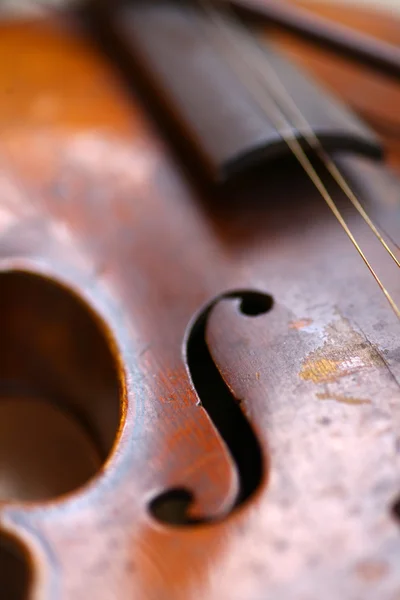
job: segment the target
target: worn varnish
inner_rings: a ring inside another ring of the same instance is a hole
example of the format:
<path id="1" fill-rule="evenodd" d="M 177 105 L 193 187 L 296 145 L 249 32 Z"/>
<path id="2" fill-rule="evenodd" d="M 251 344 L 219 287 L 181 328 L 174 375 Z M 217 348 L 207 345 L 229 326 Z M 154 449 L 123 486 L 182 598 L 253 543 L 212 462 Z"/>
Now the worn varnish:
<path id="1" fill-rule="evenodd" d="M 79 482 L 69 482 L 61 496 L 43 471 L 40 496 L 29 503 L 15 485 L 12 499 L 0 482 L 0 584 L 10 597 L 49 600 L 115 599 L 182 600 L 337 599 L 393 600 L 400 592 L 398 565 L 400 528 L 392 507 L 399 497 L 399 325 L 357 254 L 301 170 L 290 161 L 275 164 L 231 195 L 248 201 L 215 204 L 178 154 L 174 152 L 126 79 L 72 18 L 1 24 L 0 55 L 11 57 L 0 66 L 0 321 L 2 345 L 0 352 L 1 400 L 45 402 L 85 433 L 94 460 Z M 294 42 L 289 51 L 325 79 L 384 133 L 387 119 L 398 120 L 394 87 L 333 63 L 321 71 L 320 57 Z M 400 184 L 394 173 L 376 161 L 349 155 L 336 158 L 377 221 L 398 241 Z M 349 211 L 350 223 L 395 297 L 400 300 L 398 273 L 357 216 Z M 398 27 L 392 21 L 343 10 L 342 19 L 398 43 Z M 390 125 L 391 165 L 398 165 L 397 143 Z M 165 516 L 165 500 L 175 498 L 175 518 Z M 71 472 L 84 461 L 78 457 L 68 465 Z"/>

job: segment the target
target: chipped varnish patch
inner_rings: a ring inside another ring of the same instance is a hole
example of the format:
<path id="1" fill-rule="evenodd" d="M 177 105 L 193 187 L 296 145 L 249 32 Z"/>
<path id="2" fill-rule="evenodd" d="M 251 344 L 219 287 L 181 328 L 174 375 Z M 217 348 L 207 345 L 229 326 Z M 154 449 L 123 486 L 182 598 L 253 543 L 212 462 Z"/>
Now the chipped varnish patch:
<path id="1" fill-rule="evenodd" d="M 356 565 L 355 572 L 359 578 L 364 580 L 365 582 L 370 583 L 383 579 L 389 572 L 389 568 L 387 564 L 383 562 L 372 560 L 366 560 L 361 562 Z"/>
<path id="2" fill-rule="evenodd" d="M 384 362 L 376 349 L 359 333 L 352 329 L 347 319 L 342 318 L 327 327 L 325 333 L 327 340 L 324 345 L 308 355 L 302 366 L 299 376 L 304 380 L 316 383 L 324 383 L 333 382 L 340 378 L 371 368 L 384 367 Z"/>
<path id="3" fill-rule="evenodd" d="M 313 320 L 309 318 L 304 318 L 296 321 L 292 321 L 288 324 L 290 329 L 295 329 L 299 330 L 309 326 L 313 323 Z"/>

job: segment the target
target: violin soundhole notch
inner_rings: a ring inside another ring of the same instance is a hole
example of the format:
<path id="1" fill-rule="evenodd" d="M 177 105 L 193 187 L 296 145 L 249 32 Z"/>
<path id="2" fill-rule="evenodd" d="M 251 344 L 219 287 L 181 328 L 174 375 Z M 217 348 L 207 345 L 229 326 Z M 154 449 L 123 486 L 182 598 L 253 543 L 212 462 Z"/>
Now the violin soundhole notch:
<path id="1" fill-rule="evenodd" d="M 0 274 L 0 333 L 2 341 L 0 352 L 0 502 L 41 502 L 53 499 L 76 490 L 95 476 L 112 449 L 120 423 L 120 393 L 119 378 L 115 361 L 107 340 L 96 317 L 85 304 L 68 289 L 50 279 L 23 271 L 8 271 Z"/>
<path id="2" fill-rule="evenodd" d="M 178 488 L 174 489 L 168 490 L 166 492 L 159 495 L 152 500 L 149 507 L 151 513 L 158 521 L 172 525 L 178 526 L 194 524 L 194 520 L 190 518 L 189 513 L 190 506 L 194 499 L 191 492 L 183 488 Z"/>
<path id="3" fill-rule="evenodd" d="M 267 313 L 272 310 L 274 302 L 272 296 L 258 292 L 241 292 L 241 298 L 239 307 L 241 314 L 251 317 L 257 317 Z"/>

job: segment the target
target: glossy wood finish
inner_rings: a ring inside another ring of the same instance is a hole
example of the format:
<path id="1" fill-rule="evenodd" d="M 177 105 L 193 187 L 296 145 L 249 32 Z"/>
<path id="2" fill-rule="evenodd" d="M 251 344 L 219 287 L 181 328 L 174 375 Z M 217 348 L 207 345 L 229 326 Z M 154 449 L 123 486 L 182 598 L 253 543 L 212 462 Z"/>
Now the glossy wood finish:
<path id="1" fill-rule="evenodd" d="M 44 503 L 1 503 L 0 526 L 26 547 L 32 572 L 31 599 L 62 600 L 139 598 L 149 600 L 227 599 L 231 600 L 353 598 L 393 600 L 400 591 L 398 568 L 400 533 L 391 508 L 399 493 L 399 396 L 398 323 L 350 244 L 303 174 L 291 163 L 276 167 L 246 190 L 246 203 L 215 204 L 168 145 L 120 74 L 73 21 L 63 19 L 2 25 L 0 55 L 13 58 L 0 64 L 0 271 L 0 294 L 12 288 L 16 270 L 34 273 L 40 290 L 50 278 L 64 294 L 69 307 L 77 296 L 86 317 L 108 347 L 101 373 L 110 368 L 118 380 L 120 427 L 97 475 L 79 489 Z M 271 310 L 238 310 L 237 298 L 221 299 L 210 311 L 204 330 L 208 351 L 258 438 L 264 461 L 264 475 L 248 501 L 233 512 L 240 478 L 227 448 L 198 399 L 185 362 L 186 337 L 197 311 L 229 290 L 259 290 L 275 298 Z M 378 163 L 342 156 L 341 164 L 381 225 L 400 239 L 399 182 Z M 355 90 L 348 89 L 350 72 L 332 64 L 323 77 L 354 104 L 382 119 L 387 113 L 376 106 L 384 101 L 389 117 L 396 119 L 393 87 L 359 75 Z M 81 328 L 79 320 L 58 330 L 52 321 L 54 307 L 50 301 L 43 312 L 49 379 L 62 367 L 75 365 L 74 341 Z M 190 515 L 210 522 L 178 527 L 159 523 L 149 511 L 150 500 L 170 489 L 184 487 L 195 496 Z M 354 214 L 351 223 L 393 293 L 400 299 L 398 274 Z M 88 432 L 92 434 L 106 386 L 93 392 L 81 376 L 77 387 L 95 408 L 87 413 Z M 359 18 L 360 26 L 396 40 L 392 22 L 372 16 Z M 302 48 L 290 48 L 318 71 L 318 62 Z M 74 419 L 68 398 L 62 408 Z M 97 342 L 87 349 L 90 356 L 99 348 Z M 64 340 L 65 354 L 54 341 Z M 398 157 L 392 147 L 393 165 Z"/>

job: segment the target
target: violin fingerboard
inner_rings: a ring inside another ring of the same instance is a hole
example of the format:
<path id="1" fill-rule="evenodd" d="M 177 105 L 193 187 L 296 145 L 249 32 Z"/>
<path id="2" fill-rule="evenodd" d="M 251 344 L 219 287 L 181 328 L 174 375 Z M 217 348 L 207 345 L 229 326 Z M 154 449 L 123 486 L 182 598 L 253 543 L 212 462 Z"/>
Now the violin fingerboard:
<path id="1" fill-rule="evenodd" d="M 276 113 L 277 105 L 263 92 L 261 103 L 252 84 L 254 74 L 248 61 L 251 53 L 246 52 L 247 62 L 243 60 L 242 49 L 232 46 L 223 51 L 227 44 L 227 40 L 207 15 L 191 3 L 154 0 L 150 2 L 135 2 L 115 8 L 108 17 L 113 33 L 130 62 L 131 73 L 139 74 L 162 116 L 172 123 L 174 129 L 185 141 L 207 176 L 215 182 L 224 182 L 255 166 L 289 154 L 290 149 L 271 115 Z M 320 140 L 327 151 L 348 151 L 377 158 L 382 157 L 382 148 L 374 133 L 344 105 L 302 71 L 266 45 L 260 45 L 255 35 L 246 40 L 247 49 L 253 44 L 255 53 L 265 61 L 265 78 L 272 71 L 278 76 L 282 87 Z M 295 137 L 303 144 L 303 137 L 289 119 L 284 128 L 284 137 Z"/>

